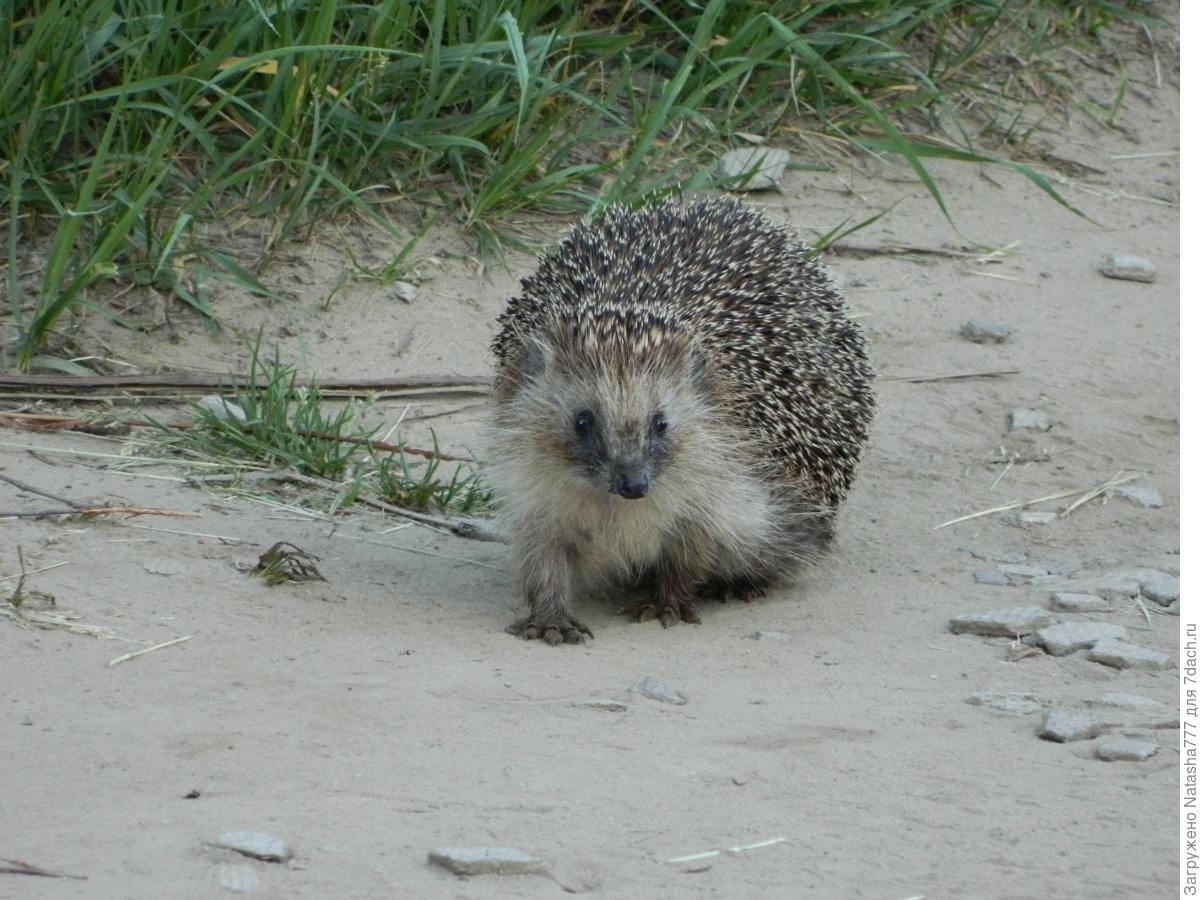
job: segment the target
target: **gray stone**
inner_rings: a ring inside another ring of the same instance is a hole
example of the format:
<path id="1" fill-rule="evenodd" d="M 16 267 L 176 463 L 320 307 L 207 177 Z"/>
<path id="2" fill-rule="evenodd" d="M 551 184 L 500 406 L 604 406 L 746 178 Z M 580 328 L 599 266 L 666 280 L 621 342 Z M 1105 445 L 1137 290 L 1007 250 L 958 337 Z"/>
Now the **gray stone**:
<path id="1" fill-rule="evenodd" d="M 991 690 L 981 690 L 973 693 L 967 698 L 966 702 L 971 705 L 985 707 L 999 711 L 1019 714 L 1023 715 L 1041 711 L 1042 704 L 1033 693 L 1025 692 L 1011 692 Z"/>
<path id="2" fill-rule="evenodd" d="M 793 638 L 789 632 L 782 631 L 758 630 L 751 637 L 756 640 L 780 642 L 787 642 Z"/>
<path id="3" fill-rule="evenodd" d="M 1005 551 L 1000 551 L 968 546 L 958 548 L 962 551 L 978 559 L 1000 563 L 1021 563 L 1027 559 L 1027 554 L 1023 552 Z"/>
<path id="4" fill-rule="evenodd" d="M 428 851 L 428 863 L 447 869 L 457 875 L 470 876 L 482 874 L 509 875 L 543 874 L 547 872 L 545 863 L 540 859 L 516 849 L 499 847 L 479 847 L 475 848 L 441 848 Z"/>
<path id="5" fill-rule="evenodd" d="M 600 711 L 617 712 L 625 712 L 628 708 L 627 704 L 619 700 L 599 698 L 601 699 L 591 699 L 577 702 L 571 705 L 580 708 Z"/>
<path id="6" fill-rule="evenodd" d="M 1144 258 L 1132 255 L 1112 254 L 1107 257 L 1104 263 L 1100 268 L 1101 273 L 1110 278 L 1148 283 L 1155 282 L 1157 275 L 1156 268 L 1152 262 Z"/>
<path id="7" fill-rule="evenodd" d="M 1010 582 L 1007 576 L 999 572 L 991 571 L 976 571 L 974 574 L 975 583 L 995 586 L 1008 586 Z"/>
<path id="8" fill-rule="evenodd" d="M 726 152 L 720 157 L 719 166 L 721 175 L 728 178 L 738 178 L 752 172 L 756 173 L 743 182 L 736 182 L 729 188 L 739 191 L 753 191 L 777 189 L 790 158 L 789 154 L 786 150 L 762 147 L 736 149 Z"/>
<path id="9" fill-rule="evenodd" d="M 1047 570 L 1051 575 L 1062 576 L 1073 576 L 1082 570 L 1084 565 L 1082 560 L 1075 558 L 1067 559 L 1044 563 Z"/>
<path id="10" fill-rule="evenodd" d="M 1018 408 L 1011 411 L 1009 415 L 1009 431 L 1023 430 L 1043 432 L 1047 431 L 1051 428 L 1053 423 L 1047 414 L 1038 410 L 1022 408 Z"/>
<path id="11" fill-rule="evenodd" d="M 1126 725 L 1156 729 L 1167 728 L 1178 728 L 1180 724 L 1179 709 L 1143 696 L 1117 692 L 1109 692 L 1094 700 L 1084 701 L 1089 707 L 1098 707 L 1124 712 Z"/>
<path id="12" fill-rule="evenodd" d="M 948 626 L 950 631 L 957 634 L 969 633 L 990 636 L 1004 636 L 1017 637 L 1031 633 L 1050 624 L 1053 620 L 1048 611 L 1040 607 L 1021 607 L 986 611 L 962 613 L 951 618 Z"/>
<path id="13" fill-rule="evenodd" d="M 1130 501 L 1147 508 L 1160 508 L 1164 506 L 1164 501 L 1160 491 L 1156 488 L 1135 486 L 1116 486 L 1106 491 L 1109 495 Z"/>
<path id="14" fill-rule="evenodd" d="M 1091 594 L 1112 601 L 1137 595 L 1142 587 L 1138 576 L 1127 572 L 1113 572 L 1058 581 L 1044 585 L 1045 588 L 1054 592 L 1062 591 L 1076 593 Z"/>
<path id="15" fill-rule="evenodd" d="M 291 858 L 291 851 L 284 840 L 268 834 L 252 831 L 233 831 L 222 834 L 213 842 L 213 846 L 234 851 L 250 857 L 270 862 L 281 862 Z"/>
<path id="16" fill-rule="evenodd" d="M 1109 601 L 1101 597 L 1090 594 L 1063 592 L 1056 592 L 1051 596 L 1051 609 L 1067 612 L 1105 612 L 1111 610 L 1111 605 Z"/>
<path id="17" fill-rule="evenodd" d="M 1144 761 L 1157 753 L 1158 746 L 1156 741 L 1124 734 L 1112 734 L 1100 738 L 1095 744 L 1095 754 L 1097 758 L 1107 761 Z"/>
<path id="18" fill-rule="evenodd" d="M 1058 518 L 1057 513 L 1051 512 L 1026 510 L 1020 512 L 1015 516 L 1014 521 L 1019 525 L 1024 526 L 1049 524 Z"/>
<path id="19" fill-rule="evenodd" d="M 252 866 L 248 864 L 221 863 L 217 868 L 217 881 L 220 886 L 234 893 L 251 893 L 258 885 L 258 878 Z"/>
<path id="20" fill-rule="evenodd" d="M 1089 651 L 1087 655 L 1090 660 L 1116 668 L 1141 668 L 1162 669 L 1169 668 L 1172 664 L 1169 656 L 1158 651 L 1117 640 L 1103 640 L 1094 645 Z"/>
<path id="21" fill-rule="evenodd" d="M 1057 742 L 1069 742 L 1090 739 L 1108 730 L 1125 725 L 1125 717 L 1121 712 L 1098 710 L 1082 710 L 1058 706 L 1046 710 L 1041 725 L 1038 730 L 1038 736 L 1044 739 Z"/>
<path id="22" fill-rule="evenodd" d="M 651 677 L 645 677 L 629 687 L 628 692 L 637 693 L 657 701 L 677 705 L 685 705 L 688 701 L 672 687 L 664 681 Z"/>
<path id="23" fill-rule="evenodd" d="M 1129 571 L 1131 575 L 1137 579 L 1142 595 L 1151 600 L 1161 605 L 1167 605 L 1180 599 L 1180 580 L 1178 576 L 1151 569 L 1136 569 Z"/>
<path id="24" fill-rule="evenodd" d="M 1103 640 L 1124 638 L 1127 632 L 1123 626 L 1109 623 L 1079 621 L 1081 622 L 1064 622 L 1039 629 L 1027 642 L 1043 647 L 1052 656 L 1064 656 L 1081 649 L 1091 647 Z"/>
<path id="25" fill-rule="evenodd" d="M 209 412 L 216 418 L 223 421 L 231 421 L 241 426 L 247 425 L 247 417 L 245 411 L 235 402 L 216 395 L 208 395 L 200 398 L 195 404 L 201 408 Z"/>
<path id="26" fill-rule="evenodd" d="M 185 570 L 185 566 L 181 563 L 174 560 L 157 558 L 155 559 L 149 559 L 143 562 L 143 569 L 149 573 L 164 576 L 171 576 L 182 574 Z"/>
<path id="27" fill-rule="evenodd" d="M 1001 343 L 1007 341 L 1011 333 L 1010 328 L 1005 324 L 986 320 L 973 319 L 967 321 L 960 330 L 961 335 L 970 341 L 977 343 Z"/>
<path id="28" fill-rule="evenodd" d="M 1026 582 L 1036 577 L 1050 575 L 1050 570 L 1043 567 L 1020 564 L 1000 564 L 998 567 L 999 571 L 1009 577 L 1011 581 Z"/>

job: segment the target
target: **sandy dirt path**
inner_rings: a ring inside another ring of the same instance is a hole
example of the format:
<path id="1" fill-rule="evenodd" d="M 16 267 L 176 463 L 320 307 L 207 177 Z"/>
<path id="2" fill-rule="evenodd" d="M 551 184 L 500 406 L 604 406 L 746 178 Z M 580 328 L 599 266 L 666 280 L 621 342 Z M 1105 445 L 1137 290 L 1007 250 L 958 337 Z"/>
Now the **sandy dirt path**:
<path id="1" fill-rule="evenodd" d="M 1025 555 L 1026 565 L 1086 577 L 1137 566 L 1179 571 L 1178 90 L 1135 78 L 1122 132 L 1077 123 L 1057 139 L 1054 152 L 1100 171 L 1059 187 L 1092 221 L 1059 208 L 1017 174 L 965 165 L 935 166 L 959 234 L 904 170 L 788 174 L 784 192 L 752 200 L 808 237 L 901 200 L 894 212 L 850 243 L 958 247 L 971 240 L 1014 251 L 998 259 L 834 255 L 828 259 L 868 334 L 879 373 L 879 415 L 858 483 L 843 513 L 838 555 L 800 584 L 751 605 L 705 606 L 700 627 L 627 624 L 600 600 L 580 608 L 596 635 L 587 647 L 552 648 L 504 634 L 520 603 L 504 549 L 414 527 L 381 536 L 394 520 L 365 512 L 316 521 L 181 483 L 170 466 L 116 471 L 106 457 L 61 453 L 122 453 L 121 442 L 0 427 L 0 472 L 78 499 L 111 499 L 203 513 L 198 520 L 137 519 L 133 524 L 231 537 L 245 543 L 96 522 L 0 521 L 0 576 L 16 572 L 18 544 L 30 567 L 69 562 L 29 580 L 83 620 L 113 629 L 117 641 L 0 624 L 0 856 L 87 878 L 80 881 L 0 874 L 0 897 L 216 897 L 238 884 L 260 897 L 539 897 L 577 890 L 604 897 L 1169 897 L 1175 888 L 1178 730 L 1157 729 L 1158 754 L 1143 763 L 1098 761 L 1093 742 L 1053 743 L 1035 736 L 1042 713 L 1006 713 L 965 703 L 976 690 L 1029 692 L 1040 705 L 1078 705 L 1116 691 L 1176 705 L 1178 670 L 1109 669 L 1078 654 L 1008 659 L 1009 638 L 948 634 L 946 621 L 957 612 L 1046 604 L 1045 584 L 981 585 L 974 574 L 999 567 L 959 548 Z M 433 266 L 410 304 L 369 286 L 347 288 L 321 313 L 330 262 L 312 249 L 297 251 L 296 274 L 271 273 L 305 297 L 282 340 L 286 353 L 315 373 L 488 372 L 491 323 L 531 261 L 520 257 L 481 280 L 459 262 Z M 1019 527 L 1002 513 L 935 530 L 937 524 L 981 509 L 1103 482 L 1124 470 L 1163 494 L 1162 509 L 1104 496 L 1049 524 Z M 544 858 L 552 875 L 457 878 L 426 863 L 427 851 L 438 846 L 512 846 Z M 318 555 L 327 583 L 268 588 L 235 567 L 281 539 Z M 1061 616 L 1124 625 L 1132 642 L 1177 656 L 1178 619 L 1119 599 L 1110 612 Z M 285 838 L 295 855 L 288 864 L 259 863 L 205 845 L 222 832 L 249 828 Z M 233 352 L 186 325 L 173 359 L 220 370 Z M 1107 279 L 1097 270 L 1110 252 L 1147 256 L 1159 269 L 1153 285 Z M 483 409 L 433 421 L 448 447 L 478 451 Z M 973 344 L 958 331 L 971 318 L 1001 321 L 1013 330 L 1006 344 Z M 672 706 L 625 692 L 646 675 L 666 681 L 689 700 Z M 1046 433 L 1009 434 L 1007 417 L 1013 408 L 1037 408 L 1053 423 Z M 108 669 L 116 655 L 187 634 L 191 640 Z M 903 376 L 1013 371 L 992 379 L 910 382 Z M 45 503 L 0 484 L 0 507 L 36 509 Z M 673 864 L 671 858 L 777 839 L 757 849 Z M 788 632 L 790 641 L 752 640 L 757 630 Z M 621 701 L 618 712 L 587 705 L 598 698 Z M 1005 452 L 1036 461 L 1004 466 Z"/>

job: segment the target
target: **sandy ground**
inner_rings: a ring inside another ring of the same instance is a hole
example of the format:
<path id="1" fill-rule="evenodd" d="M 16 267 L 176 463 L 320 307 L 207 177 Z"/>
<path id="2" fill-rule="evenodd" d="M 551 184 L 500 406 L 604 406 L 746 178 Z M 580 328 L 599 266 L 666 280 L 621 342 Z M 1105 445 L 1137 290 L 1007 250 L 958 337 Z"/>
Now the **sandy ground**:
<path id="1" fill-rule="evenodd" d="M 123 469 L 101 454 L 130 452 L 120 441 L 0 428 L 0 472 L 80 500 L 121 500 L 202 513 L 203 519 L 81 523 L 0 521 L 0 576 L 16 572 L 18 544 L 31 568 L 66 562 L 29 580 L 83 620 L 113 629 L 114 641 L 0 623 L 0 855 L 87 880 L 0 875 L 0 897 L 216 897 L 239 884 L 261 897 L 528 897 L 579 891 L 607 897 L 1169 897 L 1176 882 L 1177 731 L 1159 731 L 1159 753 L 1144 763 L 1101 763 L 1089 743 L 1055 744 L 1035 737 L 1040 715 L 1004 714 L 964 702 L 983 688 L 1030 692 L 1046 703 L 1079 703 L 1114 690 L 1176 703 L 1178 671 L 1111 670 L 1079 655 L 1007 659 L 1008 639 L 949 635 L 946 621 L 956 612 L 1045 603 L 1033 587 L 976 584 L 974 571 L 996 568 L 959 548 L 1027 553 L 1029 563 L 1099 573 L 1140 564 L 1178 570 L 1178 88 L 1139 71 L 1131 83 L 1120 132 L 1077 120 L 1056 139 L 1054 152 L 1100 171 L 1059 187 L 1092 221 L 1059 208 L 1016 174 L 964 165 L 936 166 L 958 233 L 904 170 L 788 174 L 784 192 L 752 199 L 807 238 L 902 200 L 888 217 L 850 242 L 959 248 L 966 238 L 1015 251 L 992 263 L 944 257 L 830 257 L 869 336 L 880 378 L 878 419 L 859 480 L 842 514 L 839 554 L 800 584 L 750 605 L 706 606 L 703 626 L 629 624 L 598 600 L 579 610 L 596 632 L 588 646 L 552 648 L 503 633 L 521 602 L 503 548 L 410 528 L 381 536 L 396 521 L 366 511 L 314 521 L 181 483 L 174 467 Z M 483 276 L 452 257 L 420 266 L 426 278 L 409 304 L 387 289 L 352 281 L 321 309 L 341 271 L 334 239 L 300 248 L 267 279 L 300 297 L 281 326 L 281 308 L 217 297 L 218 308 L 243 327 L 271 321 L 287 357 L 317 374 L 488 373 L 492 321 L 532 260 L 518 256 Z M 1103 482 L 1125 470 L 1166 497 L 1160 510 L 1102 497 L 1047 525 L 1017 528 L 1002 513 L 935 530 L 937 524 L 981 509 Z M 181 343 L 104 330 L 115 355 L 225 371 L 238 349 L 175 310 L 170 327 Z M 439 846 L 512 846 L 543 857 L 553 875 L 458 878 L 425 862 Z M 317 554 L 328 583 L 267 588 L 235 567 L 281 539 Z M 1178 619 L 1124 603 L 1095 618 L 1127 625 L 1135 642 L 1177 655 Z M 252 828 L 287 839 L 295 859 L 276 866 L 205 846 L 223 831 Z M 485 409 L 474 406 L 433 422 L 448 447 L 479 451 Z M 1105 279 L 1097 269 L 1109 252 L 1148 256 L 1160 271 L 1153 285 Z M 1014 329 L 1006 344 L 971 344 L 957 333 L 969 318 L 997 319 Z M 1018 406 L 1044 410 L 1054 427 L 1030 438 L 1008 433 L 1007 413 Z M 664 679 L 689 699 L 678 707 L 625 693 L 642 676 Z M 108 669 L 118 654 L 188 634 L 191 640 Z M 48 502 L 0 484 L 3 509 L 39 509 Z M 1005 377 L 914 383 L 899 377 L 998 371 Z M 671 858 L 776 839 L 769 846 L 677 864 Z M 790 632 L 787 642 L 751 640 L 758 629 Z M 624 712 L 586 707 L 595 698 L 621 699 Z M 427 422 L 413 421 L 405 436 L 421 444 Z M 995 461 L 1015 452 L 1034 460 L 1009 467 Z M 143 529 L 202 531 L 229 540 Z"/>

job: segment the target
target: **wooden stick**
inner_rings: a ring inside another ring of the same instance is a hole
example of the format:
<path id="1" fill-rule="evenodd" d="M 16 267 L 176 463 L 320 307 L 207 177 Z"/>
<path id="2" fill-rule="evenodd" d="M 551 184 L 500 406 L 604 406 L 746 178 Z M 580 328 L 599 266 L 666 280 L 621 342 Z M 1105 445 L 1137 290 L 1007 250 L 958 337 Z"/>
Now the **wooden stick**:
<path id="1" fill-rule="evenodd" d="M 26 492 L 37 494 L 46 498 L 62 503 L 75 509 L 79 509 L 80 505 L 70 500 L 32 486 L 6 475 L 0 474 L 0 480 L 4 481 Z"/>
<path id="2" fill-rule="evenodd" d="M 153 392 L 205 391 L 248 386 L 246 377 L 184 373 L 105 375 L 83 377 L 52 375 L 17 375 L 0 373 L 0 390 L 81 391 L 86 392 L 119 389 Z M 429 391 L 431 396 L 464 394 L 480 395 L 489 393 L 492 380 L 491 376 L 417 375 L 399 378 L 359 379 L 315 379 L 311 385 L 323 391 L 338 391 L 362 394 L 384 391 Z M 259 378 L 256 383 L 260 387 L 266 386 L 266 378 Z"/>
<path id="3" fill-rule="evenodd" d="M 72 515 L 93 516 L 111 514 L 123 514 L 133 517 L 145 515 L 152 515 L 183 518 L 203 518 L 203 514 L 199 513 L 132 506 L 75 506 L 70 508 L 22 512 L 0 512 L 0 518 L 41 518 L 64 515 Z"/>
<path id="4" fill-rule="evenodd" d="M 1019 374 L 1019 370 L 1000 370 L 992 371 L 948 374 L 944 375 L 892 376 L 880 376 L 878 381 L 885 381 L 911 383 L 923 383 L 1001 377 Z"/>
<path id="5" fill-rule="evenodd" d="M 129 660 L 164 648 L 188 641 L 194 636 L 188 635 L 171 640 L 128 653 L 113 659 L 106 666 L 110 668 Z"/>

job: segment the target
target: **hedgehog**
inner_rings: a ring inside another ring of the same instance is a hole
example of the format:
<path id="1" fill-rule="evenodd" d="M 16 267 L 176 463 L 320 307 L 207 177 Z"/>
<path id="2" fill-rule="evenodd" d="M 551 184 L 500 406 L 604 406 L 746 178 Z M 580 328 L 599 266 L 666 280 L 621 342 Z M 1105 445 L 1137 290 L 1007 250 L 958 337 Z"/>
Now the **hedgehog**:
<path id="1" fill-rule="evenodd" d="M 506 630 L 554 645 L 581 642 L 593 632 L 573 613 L 574 600 L 585 594 L 625 592 L 623 611 L 638 620 L 699 623 L 698 602 L 703 597 L 750 599 L 828 554 L 836 515 L 855 474 L 874 409 L 873 376 L 860 328 L 849 318 L 841 293 L 809 249 L 787 230 L 733 199 L 667 200 L 634 210 L 614 206 L 571 232 L 522 284 L 496 323 L 491 476 L 529 610 Z"/>

